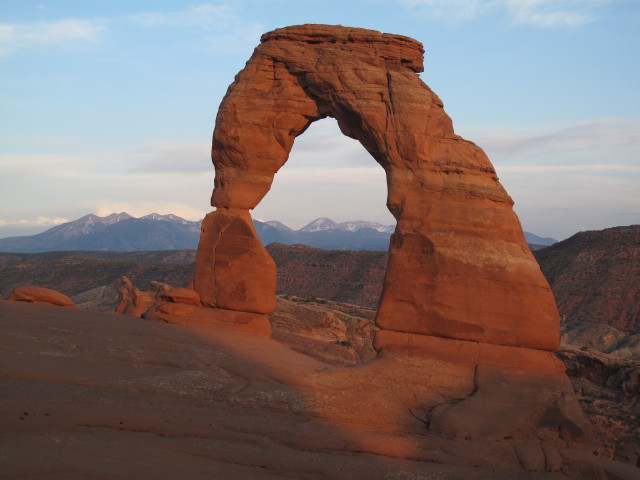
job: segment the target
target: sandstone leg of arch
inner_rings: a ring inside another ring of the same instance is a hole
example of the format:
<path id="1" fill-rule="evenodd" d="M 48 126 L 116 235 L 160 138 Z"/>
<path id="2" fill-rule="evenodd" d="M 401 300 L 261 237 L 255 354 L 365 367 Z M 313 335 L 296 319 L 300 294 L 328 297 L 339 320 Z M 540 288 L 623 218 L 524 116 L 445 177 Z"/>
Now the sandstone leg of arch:
<path id="1" fill-rule="evenodd" d="M 378 325 L 385 330 L 547 350 L 554 350 L 559 342 L 559 319 L 552 293 L 527 246 L 511 200 L 499 182 L 492 165 L 479 147 L 457 136 L 439 98 L 416 75 L 422 70 L 422 46 L 410 38 L 353 28 L 311 25 L 282 28 L 266 34 L 243 70 L 237 76 L 219 108 L 213 139 L 212 158 L 217 170 L 212 205 L 227 209 L 253 209 L 268 191 L 275 174 L 286 161 L 296 136 L 304 132 L 311 122 L 329 116 L 336 119 L 342 133 L 358 140 L 387 173 L 388 207 L 398 221 L 391 243 L 390 258 L 377 320 Z M 243 305 L 237 300 L 233 308 L 256 308 Z M 247 276 L 263 274 L 246 272 Z"/>
<path id="2" fill-rule="evenodd" d="M 222 208 L 208 214 L 203 221 L 199 246 L 197 253 L 194 286 L 200 297 L 203 305 L 222 309 L 265 314 L 270 313 L 275 309 L 275 296 L 276 276 L 275 263 L 258 238 L 247 210 L 231 210 Z"/>

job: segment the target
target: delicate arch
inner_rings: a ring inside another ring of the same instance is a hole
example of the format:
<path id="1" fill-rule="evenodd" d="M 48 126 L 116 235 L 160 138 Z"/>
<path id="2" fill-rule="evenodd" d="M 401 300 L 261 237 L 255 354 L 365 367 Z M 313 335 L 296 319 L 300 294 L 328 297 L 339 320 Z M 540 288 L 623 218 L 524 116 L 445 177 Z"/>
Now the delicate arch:
<path id="1" fill-rule="evenodd" d="M 387 206 L 397 221 L 377 319 L 378 326 L 384 330 L 377 343 L 382 348 L 386 342 L 407 341 L 407 333 L 554 350 L 559 342 L 559 320 L 553 296 L 526 244 L 521 226 L 512 208 L 512 201 L 500 184 L 491 164 L 482 149 L 454 134 L 452 124 L 440 100 L 420 79 L 423 51 L 421 44 L 406 37 L 347 27 L 311 25 L 281 28 L 265 34 L 246 66 L 237 76 L 220 105 L 213 137 L 212 159 L 217 171 L 211 205 L 218 207 L 205 221 L 197 259 L 195 285 L 206 305 L 267 314 L 273 307 L 275 268 L 257 239 L 248 213 L 268 192 L 276 172 L 286 162 L 295 139 L 314 121 L 329 116 L 335 118 L 343 134 L 358 140 L 386 172 L 388 189 Z M 223 253 L 232 249 L 235 257 Z"/>

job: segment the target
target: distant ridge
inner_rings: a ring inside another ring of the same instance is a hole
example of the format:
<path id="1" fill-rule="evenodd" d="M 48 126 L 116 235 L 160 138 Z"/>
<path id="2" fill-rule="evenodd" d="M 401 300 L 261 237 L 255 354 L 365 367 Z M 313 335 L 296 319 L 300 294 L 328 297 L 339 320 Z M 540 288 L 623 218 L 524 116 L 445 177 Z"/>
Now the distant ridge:
<path id="1" fill-rule="evenodd" d="M 200 231 L 200 222 L 189 221 L 174 215 L 151 214 L 140 218 L 133 217 L 125 212 L 121 212 L 102 217 L 92 214 L 84 216 L 74 221 L 59 225 L 37 235 L 5 238 L 0 240 L 0 252 L 31 253 L 50 251 L 71 251 L 75 250 L 98 251 L 147 251 L 197 248 Z"/>
<path id="2" fill-rule="evenodd" d="M 146 251 L 196 249 L 199 241 L 201 221 L 190 221 L 173 214 L 164 214 L 153 213 L 136 219 L 124 211 L 103 217 L 91 214 L 55 227 L 36 235 L 0 239 L 0 252 L 17 253 L 33 253 L 51 251 Z M 395 226 L 360 220 L 338 223 L 326 217 L 321 217 L 310 222 L 299 230 L 294 230 L 279 221 L 253 221 L 257 233 L 264 245 L 276 242 L 286 245 L 299 244 L 327 250 L 356 250 L 386 251 Z M 544 238 L 525 232 L 526 238 L 532 249 L 539 248 L 555 243 L 554 239 Z"/>

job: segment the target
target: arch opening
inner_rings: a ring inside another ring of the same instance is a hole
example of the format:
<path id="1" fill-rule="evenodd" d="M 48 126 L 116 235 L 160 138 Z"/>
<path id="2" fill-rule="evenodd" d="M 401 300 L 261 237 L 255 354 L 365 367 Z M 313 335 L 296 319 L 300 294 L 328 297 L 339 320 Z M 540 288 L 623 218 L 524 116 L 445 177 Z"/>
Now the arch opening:
<path id="1" fill-rule="evenodd" d="M 386 207 L 387 186 L 385 172 L 366 150 L 357 141 L 342 134 L 335 119 L 328 117 L 312 123 L 306 131 L 297 137 L 286 162 L 275 175 L 270 190 L 251 213 L 255 220 L 278 220 L 297 231 L 316 218 L 327 217 L 339 223 L 356 220 L 368 221 L 388 226 L 395 225 L 395 220 Z"/>
<path id="2" fill-rule="evenodd" d="M 271 322 L 296 322 L 295 316 L 286 316 L 291 307 L 287 300 L 295 297 L 298 302 L 320 302 L 325 309 L 350 311 L 339 324 L 347 329 L 343 332 L 336 330 L 337 340 L 355 345 L 362 343 L 361 333 L 355 333 L 355 317 L 373 320 L 380 299 L 387 262 L 390 235 L 395 228 L 395 220 L 386 207 L 386 176 L 384 171 L 364 148 L 358 142 L 343 135 L 334 118 L 326 118 L 313 123 L 304 133 L 297 137 L 287 161 L 276 174 L 270 190 L 252 213 L 254 226 L 258 235 L 275 262 L 277 275 L 276 291 L 278 308 Z M 278 220 L 295 230 L 285 230 L 282 225 L 265 222 L 269 220 Z M 369 348 L 360 348 L 364 359 L 371 353 L 369 337 Z M 344 303 L 361 307 L 358 311 L 332 302 Z M 314 322 L 321 326 L 323 318 L 314 318 Z M 308 248 L 290 246 L 296 244 L 305 244 Z"/>

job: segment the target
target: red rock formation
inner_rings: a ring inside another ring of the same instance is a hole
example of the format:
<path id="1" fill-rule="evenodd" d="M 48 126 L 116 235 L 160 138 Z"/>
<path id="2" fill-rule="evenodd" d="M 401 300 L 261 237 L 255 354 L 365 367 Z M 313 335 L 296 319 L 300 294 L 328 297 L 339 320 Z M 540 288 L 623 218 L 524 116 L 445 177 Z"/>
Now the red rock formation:
<path id="1" fill-rule="evenodd" d="M 558 313 L 550 289 L 526 244 L 520 224 L 490 162 L 480 148 L 454 134 L 452 124 L 437 96 L 415 74 L 422 71 L 422 46 L 410 38 L 362 29 L 316 25 L 283 28 L 263 35 L 260 45 L 229 89 L 219 109 L 213 138 L 212 159 L 217 169 L 212 204 L 229 216 L 254 208 L 269 189 L 275 174 L 286 161 L 294 141 L 314 121 L 331 115 L 344 134 L 358 140 L 386 171 L 389 190 L 387 205 L 397 220 L 377 323 L 382 329 L 551 350 L 559 345 Z M 233 269 L 232 284 L 241 286 L 271 275 L 271 271 L 254 264 L 251 269 Z M 217 305 L 204 290 L 219 291 L 228 281 L 216 276 L 217 289 L 202 284 L 203 275 L 196 275 L 196 288 L 206 304 Z M 226 308 L 257 311 L 254 303 L 239 298 Z M 203 237 L 199 250 L 212 249 L 211 237 Z"/>
<path id="2" fill-rule="evenodd" d="M 3 453 L 2 472 L 5 478 L 99 478 L 138 479 L 211 478 L 269 480 L 278 478 L 376 480 L 440 479 L 457 480 L 515 480 L 606 479 L 637 480 L 638 469 L 568 447 L 562 442 L 528 436 L 499 439 L 453 438 L 425 430 L 425 412 L 446 402 L 451 406 L 474 389 L 473 360 L 446 349 L 452 360 L 387 354 L 357 367 L 334 367 L 313 359 L 275 341 L 215 327 L 170 325 L 129 317 L 42 305 L 0 301 L 0 364 L 4 373 L 0 377 L 0 447 Z M 499 403 L 502 383 L 496 381 L 494 402 Z M 551 426 L 557 417 L 547 415 L 541 420 Z M 484 421 L 497 420 L 502 426 L 501 411 Z M 468 345 L 473 342 L 434 339 Z M 530 405 L 525 394 L 516 399 Z M 516 420 L 520 427 L 527 419 Z"/>
<path id="3" fill-rule="evenodd" d="M 203 305 L 223 309 L 259 313 L 271 313 L 275 308 L 275 290 L 276 282 L 275 263 L 264 248 L 255 231 L 248 210 L 221 209 L 206 216 L 202 224 L 201 237 L 197 254 L 194 283 L 195 289 L 200 296 Z"/>
<path id="4" fill-rule="evenodd" d="M 119 291 L 119 303 L 115 311 L 116 314 L 122 314 L 131 315 L 139 317 L 144 312 L 155 302 L 160 298 L 158 297 L 172 288 L 168 285 L 160 282 L 151 282 L 148 291 L 140 291 L 125 275 L 121 279 L 121 287 Z"/>
<path id="5" fill-rule="evenodd" d="M 354 28 L 310 25 L 283 28 L 266 34 L 229 89 L 218 111 L 211 154 L 216 173 L 212 204 L 218 209 L 205 218 L 196 261 L 195 287 L 205 306 L 264 314 L 274 310 L 275 272 L 252 227 L 249 213 L 267 193 L 277 171 L 285 164 L 294 141 L 314 121 L 329 116 L 335 118 L 343 134 L 358 140 L 387 173 L 388 206 L 397 221 L 376 322 L 380 329 L 375 340 L 379 358 L 358 368 L 328 373 L 315 386 L 332 385 L 332 402 L 313 400 L 315 414 L 332 425 L 405 431 L 414 428 L 417 418 L 431 434 L 459 438 L 520 441 L 513 455 L 524 469 L 555 471 L 563 465 L 556 446 L 581 444 L 585 438 L 586 423 L 561 364 L 550 354 L 559 344 L 559 316 L 550 288 L 528 248 L 510 198 L 500 184 L 491 163 L 480 148 L 454 134 L 452 124 L 437 96 L 415 75 L 422 70 L 422 46 L 410 38 Z M 377 379 L 371 404 L 363 405 L 362 391 L 372 391 L 371 378 Z M 383 447 L 377 451 L 389 455 L 395 447 Z"/>
<path id="6" fill-rule="evenodd" d="M 21 286 L 14 289 L 7 299 L 10 301 L 18 301 L 36 303 L 44 303 L 58 306 L 73 307 L 75 306 L 74 302 L 67 296 L 55 290 L 46 288 L 31 286 Z"/>
<path id="7" fill-rule="evenodd" d="M 595 443 L 599 455 L 632 464 L 640 467 L 640 361 L 626 359 L 588 349 L 565 345 L 556 353 L 567 366 L 567 370 L 579 399 L 592 425 Z"/>
<path id="8" fill-rule="evenodd" d="M 201 305 L 199 294 L 192 289 L 186 288 L 171 288 L 170 290 L 160 293 L 159 298 L 162 300 L 174 303 L 178 303 L 197 306 Z"/>
<path id="9" fill-rule="evenodd" d="M 272 338 L 288 345 L 295 350 L 336 366 L 353 365 L 371 360 L 377 356 L 373 346 L 374 334 L 376 330 L 373 320 L 373 310 L 324 300 L 316 301 L 294 297 L 293 299 L 278 297 L 275 311 L 269 316 L 272 329 Z"/>
<path id="10" fill-rule="evenodd" d="M 263 314 L 197 306 L 191 304 L 168 302 L 155 302 L 141 316 L 149 320 L 192 326 L 222 328 L 254 334 L 268 338 L 271 334 L 271 328 L 267 316 Z"/>

